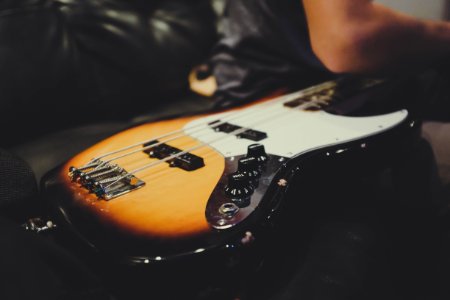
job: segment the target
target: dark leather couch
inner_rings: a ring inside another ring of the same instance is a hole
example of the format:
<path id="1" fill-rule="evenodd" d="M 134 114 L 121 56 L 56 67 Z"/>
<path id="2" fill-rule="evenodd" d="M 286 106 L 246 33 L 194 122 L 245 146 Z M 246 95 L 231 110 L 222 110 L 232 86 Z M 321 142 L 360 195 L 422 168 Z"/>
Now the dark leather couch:
<path id="1" fill-rule="evenodd" d="M 92 143 L 114 132 L 139 121 L 201 108 L 203 100 L 187 102 L 193 95 L 189 89 L 188 74 L 194 66 L 203 62 L 217 38 L 217 14 L 211 2 L 203 0 L 185 1 L 132 1 L 110 0 L 103 1 L 87 0 L 64 1 L 52 0 L 23 0 L 17 1 L 1 1 L 0 6 L 0 42 L 2 49 L 0 56 L 0 106 L 0 132 L 3 138 L 0 145 L 11 149 L 30 163 L 39 180 L 43 173 Z"/>
<path id="2" fill-rule="evenodd" d="M 132 1 L 108 0 L 104 1 L 86 0 L 67 1 L 49 0 L 23 0 L 19 1 L 2 1 L 0 5 L 0 43 L 2 47 L 0 58 L 0 91 L 2 108 L 0 114 L 2 145 L 11 145 L 25 142 L 38 135 L 90 122 L 112 120 L 129 120 L 132 116 L 153 110 L 170 101 L 185 96 L 188 90 L 187 76 L 192 67 L 201 62 L 209 52 L 216 38 L 216 15 L 208 1 Z"/>

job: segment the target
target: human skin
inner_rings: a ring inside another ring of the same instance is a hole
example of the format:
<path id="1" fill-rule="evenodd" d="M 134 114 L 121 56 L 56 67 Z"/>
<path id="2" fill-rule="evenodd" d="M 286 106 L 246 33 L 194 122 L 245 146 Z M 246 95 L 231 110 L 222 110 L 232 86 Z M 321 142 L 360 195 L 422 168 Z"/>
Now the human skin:
<path id="1" fill-rule="evenodd" d="M 303 0 L 309 31 L 312 48 L 316 55 L 329 70 L 336 73 L 379 74 L 405 72 L 426 67 L 445 57 L 450 57 L 450 22 L 428 20 L 424 20 L 404 14 L 368 0 Z"/>

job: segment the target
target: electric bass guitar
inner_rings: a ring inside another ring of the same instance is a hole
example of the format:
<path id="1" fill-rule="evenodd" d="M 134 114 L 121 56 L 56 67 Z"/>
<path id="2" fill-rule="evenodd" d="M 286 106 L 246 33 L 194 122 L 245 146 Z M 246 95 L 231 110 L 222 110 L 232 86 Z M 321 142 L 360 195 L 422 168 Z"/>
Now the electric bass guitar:
<path id="1" fill-rule="evenodd" d="M 389 84 L 389 80 L 362 79 L 342 85 L 337 79 L 295 92 L 222 111 L 153 122 L 131 128 L 106 139 L 77 155 L 46 176 L 43 182 L 44 195 L 58 217 L 58 224 L 66 227 L 88 245 L 106 256 L 134 265 L 154 264 L 221 252 L 226 253 L 250 246 L 264 235 L 264 230 L 282 217 L 286 193 L 292 185 L 302 185 L 296 179 L 308 165 L 320 164 L 326 167 L 328 163 L 346 158 L 348 165 L 375 165 L 387 159 L 386 155 L 405 150 L 418 134 L 419 123 L 405 106 L 385 111 L 379 109 L 384 101 L 381 91 Z M 364 111 L 364 105 L 372 108 Z"/>

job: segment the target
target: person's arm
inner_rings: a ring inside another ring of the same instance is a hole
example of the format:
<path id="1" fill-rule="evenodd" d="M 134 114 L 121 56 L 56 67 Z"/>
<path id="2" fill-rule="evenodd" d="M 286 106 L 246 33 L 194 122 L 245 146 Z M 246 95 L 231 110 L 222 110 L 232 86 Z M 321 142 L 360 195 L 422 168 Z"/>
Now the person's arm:
<path id="1" fill-rule="evenodd" d="M 336 73 L 379 73 L 403 71 L 424 67 L 445 56 L 450 56 L 450 22 L 422 20 L 393 10 L 368 0 L 303 0 L 313 51 L 329 70 Z"/>

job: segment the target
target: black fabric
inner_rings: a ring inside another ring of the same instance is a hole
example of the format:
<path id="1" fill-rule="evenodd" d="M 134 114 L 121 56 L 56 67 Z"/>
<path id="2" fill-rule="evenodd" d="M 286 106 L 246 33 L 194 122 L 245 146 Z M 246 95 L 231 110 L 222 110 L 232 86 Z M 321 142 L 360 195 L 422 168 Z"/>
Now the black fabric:
<path id="1" fill-rule="evenodd" d="M 35 176 L 32 170 L 24 160 L 16 156 L 5 150 L 0 149 L 0 216 L 2 215 L 18 221 L 23 221 L 37 210 L 38 203 L 37 202 L 38 197 L 37 190 L 37 186 Z"/>
<path id="2" fill-rule="evenodd" d="M 9 149 L 9 150 L 27 162 L 34 174 L 39 184 L 43 175 L 94 144 L 112 135 L 117 132 L 125 129 L 131 125 L 127 122 L 103 122 L 62 130 L 45 135 L 39 138 L 28 141 Z"/>
<path id="3" fill-rule="evenodd" d="M 35 233 L 27 232 L 20 226 L 28 219 L 42 212 L 39 201 L 36 183 L 33 172 L 23 160 L 5 150 L 0 149 L 0 275 L 0 299 L 11 300 L 40 299 L 44 300 L 61 299 L 77 299 L 82 300 L 93 299 L 112 299 L 109 293 L 105 290 L 105 286 L 87 266 L 72 253 L 53 243 L 50 237 L 39 236 Z"/>
<path id="4" fill-rule="evenodd" d="M 183 1 L 151 1 L 145 7 L 143 1 L 132 2 L 116 0 L 97 1 L 93 0 L 60 1 L 56 0 L 23 0 L 19 1 L 0 1 L 0 42 L 2 46 L 0 58 L 0 132 L 3 146 L 19 143 L 39 134 L 88 122 L 103 120 L 126 120 L 133 114 L 148 110 L 183 94 L 188 90 L 187 76 L 192 66 L 203 60 L 208 53 L 216 37 L 214 13 L 207 0 Z"/>
<path id="5" fill-rule="evenodd" d="M 104 287 L 104 283 L 73 254 L 53 243 L 50 239 L 25 231 L 16 224 L 0 217 L 0 242 L 1 246 L 0 265 L 0 298 L 6 300 L 60 300 L 64 299 L 71 300 L 100 300 L 113 298 Z"/>
<path id="6" fill-rule="evenodd" d="M 215 45 L 210 63 L 219 86 L 215 95 L 219 106 L 226 106 L 257 98 L 278 88 L 285 87 L 297 89 L 333 77 L 318 60 L 311 49 L 305 17 L 301 1 L 289 0 L 265 1 L 253 0 L 245 1 L 229 0 L 226 5 L 222 20 L 222 35 L 219 42 Z"/>

